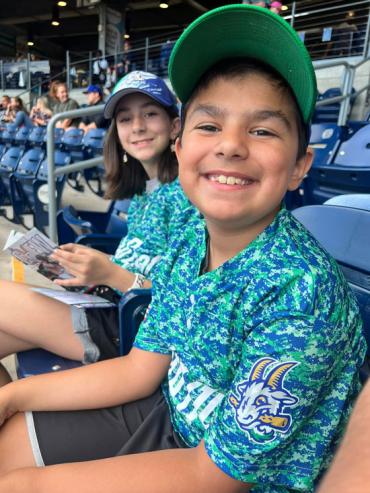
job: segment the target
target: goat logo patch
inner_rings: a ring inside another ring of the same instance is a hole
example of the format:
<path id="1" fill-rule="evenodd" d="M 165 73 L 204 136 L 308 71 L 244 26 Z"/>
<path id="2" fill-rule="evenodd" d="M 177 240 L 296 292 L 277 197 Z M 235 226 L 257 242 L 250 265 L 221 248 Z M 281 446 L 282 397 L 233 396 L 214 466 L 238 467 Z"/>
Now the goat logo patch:
<path id="1" fill-rule="evenodd" d="M 278 434 L 286 434 L 290 429 L 292 422 L 290 408 L 296 405 L 299 400 L 284 387 L 284 381 L 288 372 L 299 363 L 293 361 L 281 362 L 271 358 L 262 358 L 256 362 L 249 374 L 248 378 L 237 385 L 238 395 L 230 395 L 229 400 L 235 411 L 235 419 L 239 427 L 248 434 L 251 440 L 257 443 L 265 443 L 273 441 Z"/>

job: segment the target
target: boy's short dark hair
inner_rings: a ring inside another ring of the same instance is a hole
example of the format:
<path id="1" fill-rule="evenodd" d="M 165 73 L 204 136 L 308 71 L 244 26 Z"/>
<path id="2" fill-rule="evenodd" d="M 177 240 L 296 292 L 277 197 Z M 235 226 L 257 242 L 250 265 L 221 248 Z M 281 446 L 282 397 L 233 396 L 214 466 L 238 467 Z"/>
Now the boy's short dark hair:
<path id="1" fill-rule="evenodd" d="M 295 97 L 289 85 L 276 70 L 262 62 L 248 57 L 237 58 L 230 58 L 219 61 L 207 70 L 198 81 L 189 98 L 183 106 L 181 112 L 181 122 L 180 141 L 183 132 L 186 116 L 189 108 L 194 99 L 214 81 L 219 78 L 230 79 L 256 74 L 261 75 L 269 79 L 272 84 L 275 85 L 277 90 L 289 97 L 292 102 L 297 127 L 298 139 L 298 147 L 297 160 L 305 154 L 308 143 L 308 136 L 307 127 L 303 120 L 303 118 Z"/>

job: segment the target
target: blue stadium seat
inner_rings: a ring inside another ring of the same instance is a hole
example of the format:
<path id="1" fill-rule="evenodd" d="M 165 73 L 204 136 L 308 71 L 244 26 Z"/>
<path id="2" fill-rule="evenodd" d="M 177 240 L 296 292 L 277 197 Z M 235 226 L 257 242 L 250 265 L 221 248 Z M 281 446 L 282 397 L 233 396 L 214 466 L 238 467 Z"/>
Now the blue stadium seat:
<path id="1" fill-rule="evenodd" d="M 36 178 L 33 182 L 34 215 L 34 222 L 36 227 L 42 231 L 49 225 L 48 210 L 48 187 L 47 183 L 48 179 L 48 174 L 47 157 L 41 163 L 37 172 Z M 55 167 L 58 168 L 70 164 L 71 160 L 69 153 L 56 149 L 54 156 Z M 56 189 L 56 208 L 59 209 L 61 200 L 62 193 L 66 179 L 66 175 L 59 175 L 56 179 L 55 183 Z"/>
<path id="2" fill-rule="evenodd" d="M 1 189 L 3 190 L 3 194 L 0 197 L 0 205 L 7 205 L 7 203 L 10 203 L 10 182 L 12 174 L 16 171 L 19 162 L 24 152 L 23 148 L 17 147 L 11 147 L 4 153 L 0 160 L 0 175 Z"/>
<path id="3" fill-rule="evenodd" d="M 74 242 L 92 247 L 110 254 L 114 253 L 120 241 L 127 233 L 127 223 L 126 218 L 130 202 L 128 199 L 113 201 L 107 212 L 76 211 L 73 207 L 69 206 L 58 212 L 57 218 L 58 232 L 59 244 Z"/>
<path id="4" fill-rule="evenodd" d="M 370 168 L 370 125 L 368 124 L 358 130 L 347 140 L 342 143 L 339 148 L 333 164 L 338 166 L 357 167 L 364 167 Z"/>
<path id="5" fill-rule="evenodd" d="M 334 123 L 318 123 L 312 125 L 311 128 L 310 145 L 315 151 L 313 166 L 318 165 L 326 165 L 331 163 L 341 142 L 347 137 L 347 131 L 346 127 L 341 127 Z"/>
<path id="6" fill-rule="evenodd" d="M 370 226 L 370 211 L 353 207 L 339 206 L 325 204 L 321 205 L 306 206 L 293 211 L 294 216 L 301 222 L 336 260 L 342 268 L 345 276 L 354 292 L 358 300 L 362 317 L 364 322 L 364 333 L 370 349 Z M 368 349 L 368 360 L 370 357 L 370 350 Z"/>
<path id="7" fill-rule="evenodd" d="M 119 305 L 120 354 L 124 355 L 128 353 L 131 347 L 138 329 L 151 298 L 151 290 L 135 290 L 129 291 L 123 295 Z M 16 368 L 18 377 L 21 378 L 34 375 L 73 368 L 83 365 L 81 362 L 66 359 L 49 352 L 42 349 L 31 349 L 33 350 L 23 351 L 16 354 Z"/>
<path id="8" fill-rule="evenodd" d="M 13 207 L 14 216 L 19 222 L 23 223 L 22 215 L 27 214 L 34 214 L 34 210 L 35 204 L 33 190 L 33 182 L 35 178 L 42 160 L 45 154 L 43 150 L 39 148 L 27 150 L 20 160 L 16 170 L 12 175 L 10 179 L 10 193 L 11 203 Z"/>
<path id="9" fill-rule="evenodd" d="M 366 210 L 370 211 L 370 191 L 366 194 L 350 194 L 340 195 L 333 197 L 325 202 L 325 204 L 329 205 L 350 207 L 360 209 Z"/>
<path id="10" fill-rule="evenodd" d="M 84 158 L 89 159 L 103 154 L 104 139 L 106 134 L 106 129 L 96 128 L 97 129 L 92 129 L 87 132 L 83 139 L 83 144 Z M 83 172 L 86 183 L 88 187 L 91 191 L 99 196 L 103 196 L 104 193 L 102 185 L 102 181 L 105 171 L 104 166 L 103 165 L 85 169 L 84 168 Z"/>
<path id="11" fill-rule="evenodd" d="M 31 147 L 44 147 L 45 143 L 46 129 L 46 127 L 38 126 L 34 126 L 36 127 L 33 127 L 28 137 L 28 145 Z M 61 130 L 63 129 L 59 129 L 57 130 Z"/>
<path id="12" fill-rule="evenodd" d="M 151 289 L 132 289 L 123 295 L 119 304 L 119 316 L 120 338 L 120 354 L 124 355 L 128 354 L 132 346 L 139 327 L 144 317 L 149 304 L 151 300 Z"/>
<path id="13" fill-rule="evenodd" d="M 84 131 L 82 129 L 76 128 L 71 128 L 64 133 L 61 140 L 63 145 L 64 150 L 70 153 L 72 162 L 80 161 L 84 159 L 83 146 Z"/>
<path id="14" fill-rule="evenodd" d="M 56 148 L 59 149 L 61 148 L 63 144 L 62 141 L 63 136 L 65 132 L 64 129 L 60 128 L 54 128 L 54 143 Z M 47 134 L 45 130 L 44 139 L 43 138 L 45 147 L 46 146 L 47 138 Z"/>
<path id="15" fill-rule="evenodd" d="M 19 146 L 25 148 L 28 142 L 28 138 L 31 131 L 31 128 L 23 126 L 18 129 L 15 135 L 14 140 L 14 145 Z"/>
<path id="16" fill-rule="evenodd" d="M 7 123 L 9 124 L 6 124 L 5 128 L 1 134 L 1 142 L 8 145 L 9 146 L 14 143 L 15 136 L 17 132 L 18 128 L 16 124 L 12 123 Z"/>
<path id="17" fill-rule="evenodd" d="M 322 204 L 331 198 L 337 195 L 348 194 L 369 193 L 370 187 L 370 165 L 368 168 L 362 167 L 348 167 L 342 166 L 330 165 L 328 166 L 318 166 L 311 168 L 308 176 L 305 180 L 305 205 Z"/>

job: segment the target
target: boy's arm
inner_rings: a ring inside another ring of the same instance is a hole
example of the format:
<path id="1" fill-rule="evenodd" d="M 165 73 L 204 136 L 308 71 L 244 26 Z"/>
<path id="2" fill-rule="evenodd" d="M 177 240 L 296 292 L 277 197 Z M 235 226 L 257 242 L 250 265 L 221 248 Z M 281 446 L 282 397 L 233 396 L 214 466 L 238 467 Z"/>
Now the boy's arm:
<path id="1" fill-rule="evenodd" d="M 109 407 L 142 398 L 151 394 L 156 390 L 167 373 L 170 356 L 154 353 L 133 348 L 127 356 L 104 361 L 76 369 L 50 374 L 45 374 L 16 381 L 0 389 L 0 423 L 6 418 L 18 411 L 37 410 L 73 410 Z"/>
<path id="2" fill-rule="evenodd" d="M 211 461 L 201 443 L 198 447 L 186 449 L 173 449 L 147 453 L 135 454 L 102 460 L 59 465 L 42 468 L 30 468 L 16 471 L 0 478 L 0 491 L 11 491 L 17 493 L 65 493 L 65 491 L 85 493 L 141 493 L 150 491 L 152 493 L 208 493 L 212 492 L 223 493 L 249 493 L 250 485 L 238 481 L 228 476 Z"/>
<path id="3" fill-rule="evenodd" d="M 318 493 L 346 493 L 350 492 L 365 493 L 369 492 L 370 478 L 370 384 L 368 383 L 359 398 L 357 402 L 342 443 L 334 460 L 332 466 L 324 479 Z"/>

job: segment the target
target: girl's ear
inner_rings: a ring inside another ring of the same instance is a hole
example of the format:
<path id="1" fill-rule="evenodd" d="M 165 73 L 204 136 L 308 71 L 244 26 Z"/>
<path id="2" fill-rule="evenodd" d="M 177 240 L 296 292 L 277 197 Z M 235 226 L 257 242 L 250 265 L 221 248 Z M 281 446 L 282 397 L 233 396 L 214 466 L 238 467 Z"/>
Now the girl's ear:
<path id="1" fill-rule="evenodd" d="M 299 186 L 306 175 L 310 169 L 312 165 L 314 157 L 314 150 L 310 147 L 308 147 L 304 156 L 297 160 L 295 167 L 291 176 L 289 184 L 287 189 L 290 191 L 296 190 Z"/>
<path id="2" fill-rule="evenodd" d="M 179 134 L 180 130 L 180 119 L 181 118 L 177 117 L 173 119 L 171 125 L 171 129 L 170 136 L 171 140 L 175 140 Z"/>

